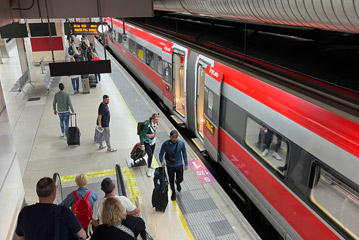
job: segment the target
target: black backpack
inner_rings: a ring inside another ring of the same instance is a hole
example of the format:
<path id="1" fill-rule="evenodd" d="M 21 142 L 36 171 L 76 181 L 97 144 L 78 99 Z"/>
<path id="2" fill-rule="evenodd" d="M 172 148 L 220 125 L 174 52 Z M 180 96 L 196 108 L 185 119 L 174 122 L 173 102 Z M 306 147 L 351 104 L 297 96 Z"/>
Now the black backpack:
<path id="1" fill-rule="evenodd" d="M 145 122 L 138 122 L 137 125 L 137 135 L 140 135 L 144 127 L 145 123 L 148 123 L 148 121 L 143 121 Z"/>
<path id="2" fill-rule="evenodd" d="M 88 46 L 87 45 L 83 40 L 81 43 L 81 46 L 82 50 L 87 50 Z"/>

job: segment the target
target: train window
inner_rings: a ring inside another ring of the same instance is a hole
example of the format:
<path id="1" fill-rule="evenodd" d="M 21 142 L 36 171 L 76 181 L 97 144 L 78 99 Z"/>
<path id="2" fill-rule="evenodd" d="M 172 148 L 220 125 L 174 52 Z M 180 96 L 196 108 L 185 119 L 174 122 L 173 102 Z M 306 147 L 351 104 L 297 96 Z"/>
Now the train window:
<path id="1" fill-rule="evenodd" d="M 163 72 L 162 77 L 164 81 L 171 85 L 172 85 L 172 64 L 165 61 L 162 61 L 163 65 Z"/>
<path id="2" fill-rule="evenodd" d="M 153 52 L 150 51 L 146 49 L 146 65 L 150 66 L 153 70 L 155 66 L 153 65 L 155 65 L 154 56 Z"/>
<path id="3" fill-rule="evenodd" d="M 160 56 L 159 56 L 155 54 L 155 66 L 157 66 L 156 69 L 157 73 L 161 75 L 162 75 L 162 69 L 163 71 L 162 66 L 163 68 L 162 59 Z"/>
<path id="4" fill-rule="evenodd" d="M 143 61 L 144 59 L 144 51 L 142 46 L 138 44 L 136 46 L 137 57 Z"/>
<path id="5" fill-rule="evenodd" d="M 252 149 L 273 168 L 283 175 L 286 169 L 287 165 L 288 145 L 286 141 L 283 141 L 283 136 L 272 130 L 269 126 L 259 123 L 251 118 L 247 118 L 246 138 L 245 141 L 248 146 Z"/>
<path id="6" fill-rule="evenodd" d="M 122 44 L 122 33 L 121 35 L 118 31 L 117 36 L 117 42 L 121 44 Z"/>
<path id="7" fill-rule="evenodd" d="M 129 39 L 129 49 L 132 54 L 136 54 L 136 44 L 133 40 Z"/>
<path id="8" fill-rule="evenodd" d="M 359 239 L 359 230 L 358 226 L 359 218 L 359 192 L 355 190 L 333 175 L 319 166 L 316 166 L 315 176 L 310 196 L 310 200 L 330 218 L 335 222 L 347 233 L 355 239 Z"/>

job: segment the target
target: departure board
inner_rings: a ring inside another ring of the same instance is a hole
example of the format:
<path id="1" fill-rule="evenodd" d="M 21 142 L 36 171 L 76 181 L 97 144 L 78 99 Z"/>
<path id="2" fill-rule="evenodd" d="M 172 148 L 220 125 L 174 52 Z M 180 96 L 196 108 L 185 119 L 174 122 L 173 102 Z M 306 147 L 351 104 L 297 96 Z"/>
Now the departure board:
<path id="1" fill-rule="evenodd" d="M 97 35 L 98 33 L 98 27 L 100 23 L 82 23 L 77 22 L 73 23 L 64 23 L 65 29 L 65 34 L 68 35 Z"/>

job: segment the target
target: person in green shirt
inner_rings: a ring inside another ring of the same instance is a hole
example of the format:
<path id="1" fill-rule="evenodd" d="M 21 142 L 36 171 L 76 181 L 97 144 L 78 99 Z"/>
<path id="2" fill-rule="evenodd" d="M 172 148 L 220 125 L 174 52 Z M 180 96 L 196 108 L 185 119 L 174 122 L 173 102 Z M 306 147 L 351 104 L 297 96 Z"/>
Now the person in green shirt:
<path id="1" fill-rule="evenodd" d="M 62 138 L 63 136 L 66 140 L 68 131 L 70 114 L 72 114 L 73 115 L 77 114 L 74 111 L 69 94 L 65 92 L 64 91 L 65 88 L 63 83 L 60 83 L 59 86 L 60 91 L 55 94 L 53 102 L 53 106 L 54 114 L 59 116 L 60 121 L 60 125 L 62 133 Z M 71 113 L 70 113 L 70 109 L 71 109 Z"/>
<path id="2" fill-rule="evenodd" d="M 147 176 L 150 177 L 152 176 L 151 169 L 155 169 L 152 165 L 152 158 L 154 153 L 156 140 L 156 131 L 158 127 L 159 119 L 159 114 L 157 113 L 153 113 L 149 120 L 144 123 L 144 126 L 139 136 L 140 137 L 141 149 L 142 151 L 146 151 L 148 158 L 147 163 L 148 165 Z"/>

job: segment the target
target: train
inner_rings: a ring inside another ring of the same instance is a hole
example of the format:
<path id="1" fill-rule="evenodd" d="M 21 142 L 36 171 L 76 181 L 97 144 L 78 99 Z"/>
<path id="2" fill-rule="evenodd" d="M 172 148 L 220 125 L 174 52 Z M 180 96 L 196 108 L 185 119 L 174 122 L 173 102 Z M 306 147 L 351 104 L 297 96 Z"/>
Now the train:
<path id="1" fill-rule="evenodd" d="M 284 239 L 359 239 L 359 133 L 359 126 L 356 114 L 340 114 L 318 101 L 312 101 L 302 93 L 279 84 L 271 79 L 282 79 L 286 76 L 262 73 L 258 67 L 252 69 L 218 60 L 210 54 L 202 54 L 196 50 L 134 24 L 111 18 L 104 18 L 112 30 L 106 35 L 106 43 L 113 53 L 145 86 L 156 94 L 158 98 L 171 112 L 178 123 L 184 125 L 196 135 L 198 145 L 203 146 L 212 160 L 218 162 L 262 213 Z"/>

